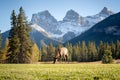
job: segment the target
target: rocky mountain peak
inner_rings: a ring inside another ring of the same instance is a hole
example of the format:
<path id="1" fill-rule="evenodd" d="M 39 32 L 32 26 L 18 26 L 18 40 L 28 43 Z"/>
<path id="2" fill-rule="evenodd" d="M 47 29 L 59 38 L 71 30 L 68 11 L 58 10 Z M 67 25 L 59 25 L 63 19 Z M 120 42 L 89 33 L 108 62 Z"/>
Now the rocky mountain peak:
<path id="1" fill-rule="evenodd" d="M 100 14 L 102 14 L 111 15 L 115 13 L 113 12 L 109 9 L 106 7 L 105 7 L 101 10 Z"/>
<path id="2" fill-rule="evenodd" d="M 84 17 L 80 16 L 77 12 L 71 9 L 68 11 L 67 12 L 64 18 L 63 17 L 63 22 L 70 22 L 72 26 L 73 25 L 80 26 L 86 24 L 87 22 Z"/>
<path id="3" fill-rule="evenodd" d="M 52 16 L 48 10 L 44 10 L 46 11 L 39 12 L 38 15 L 40 15 L 48 17 Z"/>
<path id="4" fill-rule="evenodd" d="M 68 11 L 67 11 L 66 15 L 63 20 L 64 21 L 68 22 L 71 21 L 69 22 L 75 21 L 79 19 L 79 14 L 73 10 L 72 9 Z"/>
<path id="5" fill-rule="evenodd" d="M 55 33 L 57 28 L 57 24 L 58 24 L 57 20 L 50 14 L 48 10 L 46 10 L 41 12 L 40 12 L 36 14 L 33 14 L 32 17 L 31 22 L 32 24 L 36 24 L 40 26 L 44 29 L 49 32 L 51 32 Z"/>

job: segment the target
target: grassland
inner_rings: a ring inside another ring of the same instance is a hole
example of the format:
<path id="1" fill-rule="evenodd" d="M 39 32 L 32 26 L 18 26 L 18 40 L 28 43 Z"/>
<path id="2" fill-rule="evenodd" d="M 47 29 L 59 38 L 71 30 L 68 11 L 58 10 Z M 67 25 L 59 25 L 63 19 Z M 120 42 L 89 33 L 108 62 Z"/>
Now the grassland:
<path id="1" fill-rule="evenodd" d="M 82 64 L 0 64 L 0 80 L 120 80 L 120 65 L 118 64 L 88 64 L 80 63 Z"/>

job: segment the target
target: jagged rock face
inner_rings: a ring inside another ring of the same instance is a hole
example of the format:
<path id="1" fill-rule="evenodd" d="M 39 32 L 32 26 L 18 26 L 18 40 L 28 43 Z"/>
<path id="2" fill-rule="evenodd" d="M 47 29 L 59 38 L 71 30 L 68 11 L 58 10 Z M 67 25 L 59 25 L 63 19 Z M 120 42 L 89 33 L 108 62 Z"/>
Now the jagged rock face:
<path id="1" fill-rule="evenodd" d="M 115 13 L 113 12 L 109 9 L 106 7 L 102 8 L 104 9 L 98 14 L 105 15 L 109 15 L 107 16 L 112 15 Z"/>
<path id="2" fill-rule="evenodd" d="M 59 33 L 61 32 L 57 30 L 57 27 L 58 23 L 56 19 L 46 10 L 47 11 L 45 11 L 35 14 L 32 15 L 31 23 L 34 24 L 36 24 L 40 26 L 50 33 L 60 34 Z"/>
<path id="3" fill-rule="evenodd" d="M 78 22 L 79 18 L 79 14 L 76 12 L 72 10 L 69 10 L 66 14 L 66 15 L 63 20 L 65 22 Z"/>
<path id="4" fill-rule="evenodd" d="M 99 22 L 103 20 L 111 15 L 113 15 L 115 13 L 113 12 L 109 9 L 106 7 L 104 7 L 98 14 L 91 16 L 87 16 L 86 18 L 88 21 L 90 26 L 92 26 Z"/>
<path id="5" fill-rule="evenodd" d="M 99 44 L 100 41 L 111 43 L 111 41 L 116 42 L 118 40 L 120 40 L 120 12 L 118 13 L 117 13 L 108 17 L 105 19 L 101 21 L 95 25 L 87 31 L 80 35 L 69 41 L 70 43 L 75 44 L 84 40 L 84 42 L 85 40 L 87 44 L 89 41 L 93 41 L 97 44 Z"/>
<path id="6" fill-rule="evenodd" d="M 62 21 L 57 21 L 47 10 L 42 12 L 36 13 L 38 14 L 33 14 L 32 17 L 31 22 L 32 24 L 36 24 L 43 28 L 44 30 L 54 38 L 57 39 L 62 38 L 64 42 L 65 41 L 72 39 L 74 37 L 68 38 L 64 38 L 65 35 L 66 37 L 66 33 L 68 37 L 69 36 L 71 36 L 71 34 L 68 35 L 67 33 L 72 32 L 73 34 L 74 32 L 75 36 L 77 36 L 84 32 L 85 31 L 89 29 L 94 25 L 107 17 L 113 14 L 114 14 L 111 10 L 106 7 L 104 7 L 98 14 L 91 16 L 83 17 L 78 14 L 78 13 L 71 9 L 72 10 L 67 11 L 66 15 L 65 16 Z"/>
<path id="7" fill-rule="evenodd" d="M 76 12 L 74 10 L 70 10 L 65 14 L 67 15 L 63 18 L 63 22 L 68 22 L 75 23 L 77 25 L 82 25 L 86 23 L 86 20 Z"/>

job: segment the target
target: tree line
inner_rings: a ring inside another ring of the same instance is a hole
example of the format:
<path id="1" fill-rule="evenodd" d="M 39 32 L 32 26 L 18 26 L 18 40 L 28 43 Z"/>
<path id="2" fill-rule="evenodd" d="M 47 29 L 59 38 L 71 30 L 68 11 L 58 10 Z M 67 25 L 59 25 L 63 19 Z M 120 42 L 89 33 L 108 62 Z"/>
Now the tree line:
<path id="1" fill-rule="evenodd" d="M 61 43 L 59 46 L 55 47 L 51 44 L 53 43 L 51 43 L 46 47 L 43 46 L 40 50 L 41 57 L 41 61 L 52 61 L 53 59 L 54 53 L 55 55 L 55 51 L 57 48 L 66 47 L 68 49 L 69 53 L 69 60 L 71 61 L 86 62 L 98 61 L 102 60 L 104 64 L 105 60 L 109 60 L 109 58 L 111 63 L 113 60 L 114 59 L 120 59 L 120 43 L 119 39 L 116 43 L 110 42 L 112 43 L 107 43 L 107 42 L 105 43 L 101 41 L 100 41 L 99 45 L 96 45 L 95 42 L 90 41 L 90 43 L 89 41 L 87 45 L 85 41 L 82 41 L 80 44 L 80 42 L 73 46 L 71 43 L 67 43 L 64 47 Z"/>
<path id="2" fill-rule="evenodd" d="M 59 48 L 64 47 L 68 48 L 69 54 L 69 61 L 87 62 L 97 61 L 102 60 L 103 63 L 110 63 L 114 60 L 112 59 L 120 59 L 120 41 L 115 42 L 117 43 L 110 42 L 112 43 L 105 43 L 101 41 L 100 42 L 97 46 L 95 43 L 95 42 L 90 41 L 87 45 L 85 41 L 79 42 L 75 45 L 70 44 L 72 43 L 68 43 L 65 45 L 60 44 L 57 46 L 53 46 L 53 44 L 51 43 L 47 46 L 43 46 L 39 49 L 36 43 L 31 40 L 29 34 L 31 30 L 29 26 L 26 18 L 25 13 L 22 7 L 20 7 L 18 16 L 15 12 L 15 10 L 12 11 L 11 18 L 11 28 L 9 33 L 9 37 L 6 39 L 5 44 L 3 50 L 1 46 L 2 39 L 1 32 L 0 35 L 0 62 L 3 63 L 34 63 L 40 61 L 53 61 L 53 58 L 55 54 L 55 50 Z"/>

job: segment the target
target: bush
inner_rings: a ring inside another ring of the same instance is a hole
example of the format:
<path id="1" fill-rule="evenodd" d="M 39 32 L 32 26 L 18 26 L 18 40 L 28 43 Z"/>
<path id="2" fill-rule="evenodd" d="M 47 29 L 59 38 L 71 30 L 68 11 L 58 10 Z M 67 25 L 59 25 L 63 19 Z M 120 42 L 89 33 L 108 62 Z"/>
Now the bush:
<path id="1" fill-rule="evenodd" d="M 110 50 L 106 50 L 105 49 L 104 54 L 102 58 L 102 63 L 104 64 L 113 63 L 112 52 Z"/>

